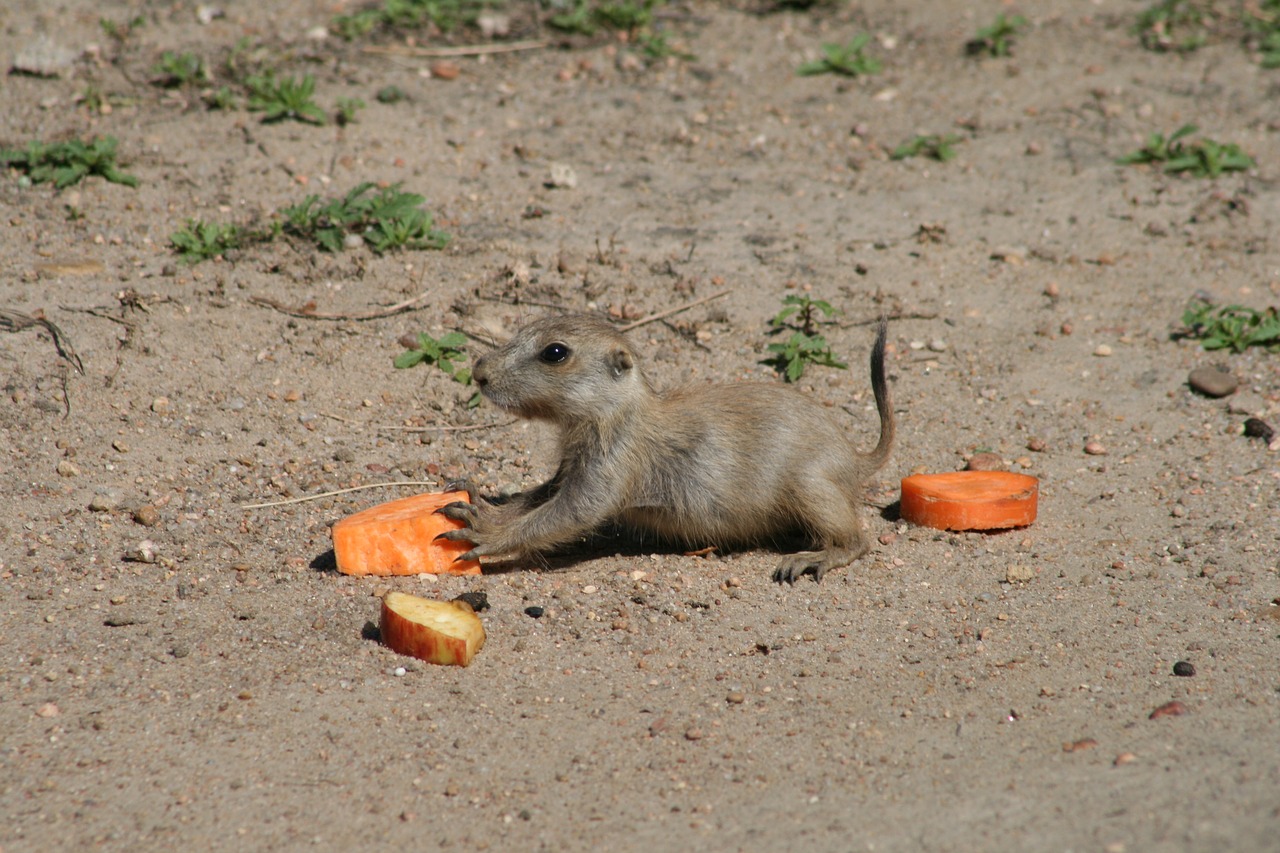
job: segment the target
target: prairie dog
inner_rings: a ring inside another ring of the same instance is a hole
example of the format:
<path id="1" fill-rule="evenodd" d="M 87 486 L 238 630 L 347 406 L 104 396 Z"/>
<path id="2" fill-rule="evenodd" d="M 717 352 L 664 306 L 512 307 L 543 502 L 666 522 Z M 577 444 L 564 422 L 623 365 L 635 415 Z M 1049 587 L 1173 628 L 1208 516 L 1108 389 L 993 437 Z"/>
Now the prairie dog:
<path id="1" fill-rule="evenodd" d="M 510 341 L 476 360 L 472 375 L 482 394 L 499 407 L 524 418 L 549 422 L 559 430 L 559 465 L 551 480 L 493 507 L 456 502 L 437 511 L 469 525 L 441 537 L 472 542 L 473 549 L 458 559 L 493 556 L 529 556 L 570 543 L 614 522 L 640 535 L 691 548 L 775 543 L 798 533 L 815 549 L 786 555 L 774 573 L 775 580 L 793 583 L 808 572 L 819 582 L 828 570 L 851 563 L 871 548 L 859 516 L 867 481 L 889 458 L 896 426 L 884 369 L 886 325 L 882 320 L 870 359 L 871 382 L 880 421 L 879 439 L 872 452 L 860 455 L 846 437 L 849 428 L 793 388 L 764 383 L 709 384 L 659 393 L 651 386 L 628 339 L 603 320 L 586 314 L 543 318 L 521 328 Z"/>

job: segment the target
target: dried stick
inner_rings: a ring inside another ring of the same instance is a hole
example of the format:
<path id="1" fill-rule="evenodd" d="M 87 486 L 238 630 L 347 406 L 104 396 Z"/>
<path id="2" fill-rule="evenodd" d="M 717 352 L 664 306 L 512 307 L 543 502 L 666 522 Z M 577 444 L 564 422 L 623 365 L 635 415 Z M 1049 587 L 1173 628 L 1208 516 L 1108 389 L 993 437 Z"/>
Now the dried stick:
<path id="1" fill-rule="evenodd" d="M 662 320 L 705 303 L 724 296 L 732 291 L 726 289 L 675 308 L 651 315 L 618 328 L 620 332 L 627 332 L 644 325 Z"/>
<path id="2" fill-rule="evenodd" d="M 377 488 L 409 486 L 418 487 L 432 487 L 437 486 L 438 482 L 394 481 L 352 487 L 306 496 L 262 503 L 241 505 L 241 509 L 245 510 L 278 506 L 306 502 L 358 491 Z"/>
<path id="3" fill-rule="evenodd" d="M 67 337 L 58 326 L 44 316 L 42 310 L 33 315 L 7 309 L 0 309 L 0 330 L 16 332 L 35 326 L 43 327 L 50 335 L 58 354 L 83 375 L 85 371 L 82 363 Z"/>
<path id="4" fill-rule="evenodd" d="M 247 299 L 250 303 L 270 308 L 290 316 L 306 319 L 337 321 L 363 321 L 384 318 L 408 311 L 430 295 L 430 291 L 424 291 L 418 295 L 386 308 L 368 312 L 356 313 L 327 313 L 301 308 L 294 308 L 267 297 L 251 296 Z"/>
<path id="5" fill-rule="evenodd" d="M 434 58 L 478 56 L 544 48 L 551 43 L 547 40 L 528 40 L 528 41 L 432 48 L 415 47 L 398 45 L 378 46 L 367 46 L 362 49 L 364 53 L 382 55 Z"/>

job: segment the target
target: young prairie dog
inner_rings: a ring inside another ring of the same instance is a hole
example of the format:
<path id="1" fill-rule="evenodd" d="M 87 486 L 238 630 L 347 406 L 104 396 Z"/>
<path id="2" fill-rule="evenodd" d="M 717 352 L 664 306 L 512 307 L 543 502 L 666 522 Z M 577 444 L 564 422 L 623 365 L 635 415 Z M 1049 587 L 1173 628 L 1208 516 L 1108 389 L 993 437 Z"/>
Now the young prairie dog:
<path id="1" fill-rule="evenodd" d="M 871 382 L 880 421 L 880 436 L 872 452 L 860 455 L 846 437 L 848 426 L 793 389 L 765 383 L 712 384 L 659 393 L 650 385 L 628 340 L 604 320 L 583 314 L 542 318 L 522 328 L 509 342 L 476 360 L 472 375 L 482 394 L 499 407 L 522 417 L 551 423 L 559 430 L 559 466 L 552 479 L 499 505 L 482 507 L 459 501 L 437 511 L 469 526 L 441 535 L 445 539 L 470 541 L 474 548 L 457 559 L 496 556 L 528 557 L 572 542 L 614 522 L 643 537 L 691 548 L 771 544 L 800 534 L 814 550 L 785 555 L 773 578 L 793 583 L 808 572 L 819 582 L 828 570 L 851 563 L 871 548 L 859 516 L 868 479 L 887 462 L 895 435 L 894 413 L 884 372 L 885 325 L 882 321 L 870 358 Z"/>

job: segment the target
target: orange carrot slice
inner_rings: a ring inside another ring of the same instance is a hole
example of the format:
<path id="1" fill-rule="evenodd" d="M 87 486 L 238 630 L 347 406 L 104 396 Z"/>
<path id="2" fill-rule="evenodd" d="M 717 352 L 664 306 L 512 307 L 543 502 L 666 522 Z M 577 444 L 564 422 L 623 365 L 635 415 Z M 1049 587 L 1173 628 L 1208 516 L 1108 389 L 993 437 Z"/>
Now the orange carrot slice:
<path id="1" fill-rule="evenodd" d="M 352 575 L 409 575 L 425 573 L 467 575 L 481 574 L 481 566 L 477 560 L 454 562 L 456 558 L 471 549 L 469 543 L 435 539 L 441 532 L 464 527 L 462 523 L 434 513 L 438 508 L 452 502 L 470 500 L 466 491 L 430 493 L 393 501 L 372 507 L 347 517 L 333 525 L 332 532 L 337 567 L 341 572 Z"/>
<path id="2" fill-rule="evenodd" d="M 1029 525 L 1037 518 L 1038 480 L 1033 476 L 1001 471 L 960 471 L 948 473 L 912 475 L 902 480 L 900 511 L 902 518 L 914 524 L 945 530 L 984 530 L 1005 529 Z"/>

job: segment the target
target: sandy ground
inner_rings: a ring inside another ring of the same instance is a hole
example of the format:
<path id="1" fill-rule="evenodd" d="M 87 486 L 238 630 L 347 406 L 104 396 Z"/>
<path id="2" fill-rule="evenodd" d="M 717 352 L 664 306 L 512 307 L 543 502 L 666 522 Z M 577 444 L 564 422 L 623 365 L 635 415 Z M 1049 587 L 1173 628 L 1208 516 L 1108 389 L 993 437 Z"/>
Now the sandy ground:
<path id="1" fill-rule="evenodd" d="M 0 83 L 0 145 L 112 134 L 137 190 L 91 178 L 64 192 L 0 177 L 0 308 L 52 319 L 84 363 L 77 373 L 39 328 L 0 335 L 3 510 L 0 514 L 0 849 L 600 849 L 1038 851 L 1275 850 L 1280 831 L 1279 457 L 1239 431 L 1246 416 L 1280 419 L 1280 373 L 1274 353 L 1212 354 L 1173 334 L 1194 291 L 1262 308 L 1280 299 L 1279 71 L 1264 71 L 1234 42 L 1182 56 L 1144 52 L 1128 29 L 1142 2 L 1024 2 L 1031 24 L 1010 60 L 968 58 L 962 43 L 1003 8 L 996 3 L 874 2 L 807 15 L 694 3 L 662 20 L 672 42 L 697 58 L 646 63 L 608 37 L 454 62 L 456 79 L 425 73 L 438 59 L 379 54 L 312 33 L 341 8 L 331 2 L 224 3 L 225 16 L 202 24 L 191 5 L 18 1 L 0 11 L 0 53 L 7 61 L 41 43 L 78 56 L 54 78 L 10 75 Z M 499 336 L 553 306 L 636 318 L 727 290 L 727 295 L 631 333 L 658 384 L 777 377 L 761 360 L 781 297 L 802 288 L 844 312 L 824 333 L 851 370 L 813 369 L 800 382 L 870 444 L 876 431 L 865 366 L 876 317 L 888 313 L 900 444 L 867 496 L 874 552 L 819 584 L 775 585 L 768 550 L 713 557 L 603 553 L 465 578 L 354 579 L 334 572 L 328 526 L 354 510 L 424 489 L 393 487 L 256 510 L 243 505 L 373 483 L 469 477 L 490 491 L 533 484 L 550 472 L 551 437 L 507 418 L 434 369 L 393 370 L 402 335 L 460 329 Z M 312 192 L 335 196 L 363 181 L 404 182 L 454 238 L 446 251 L 324 253 L 283 240 L 194 266 L 178 263 L 167 239 L 188 217 L 250 224 Z M 369 104 L 349 127 L 266 124 L 244 110 L 208 111 L 192 92 L 166 92 L 147 82 L 161 50 L 191 50 L 218 64 L 244 36 L 286 74 L 314 73 L 321 107 L 355 96 Z M 952 471 L 980 449 L 1041 478 L 1040 518 L 1027 530 L 947 535 L 897 521 L 897 482 L 913 470 Z M 376 643 L 377 598 L 389 588 L 438 597 L 485 590 L 488 645 L 469 669 L 422 666 Z M 1257 169 L 1208 181 L 1171 177 L 1114 159 L 1188 121 L 1254 155 Z M 885 70 L 867 78 L 797 77 L 798 64 L 864 30 Z M 890 160 L 886 152 L 918 132 L 960 135 L 954 161 Z M 1220 401 L 1190 391 L 1189 369 L 1224 364 L 1242 387 Z M 255 299 L 348 317 L 420 296 L 409 312 L 374 320 L 292 317 Z M 576 186 L 547 187 L 553 163 L 571 167 Z M 114 42 L 97 21 L 145 22 Z M 76 99 L 90 88 L 113 103 L 107 115 Z M 544 36 L 516 14 L 511 39 Z M 394 105 L 373 98 L 387 84 L 409 95 Z M 1186 713 L 1151 716 L 1175 700 Z"/>

